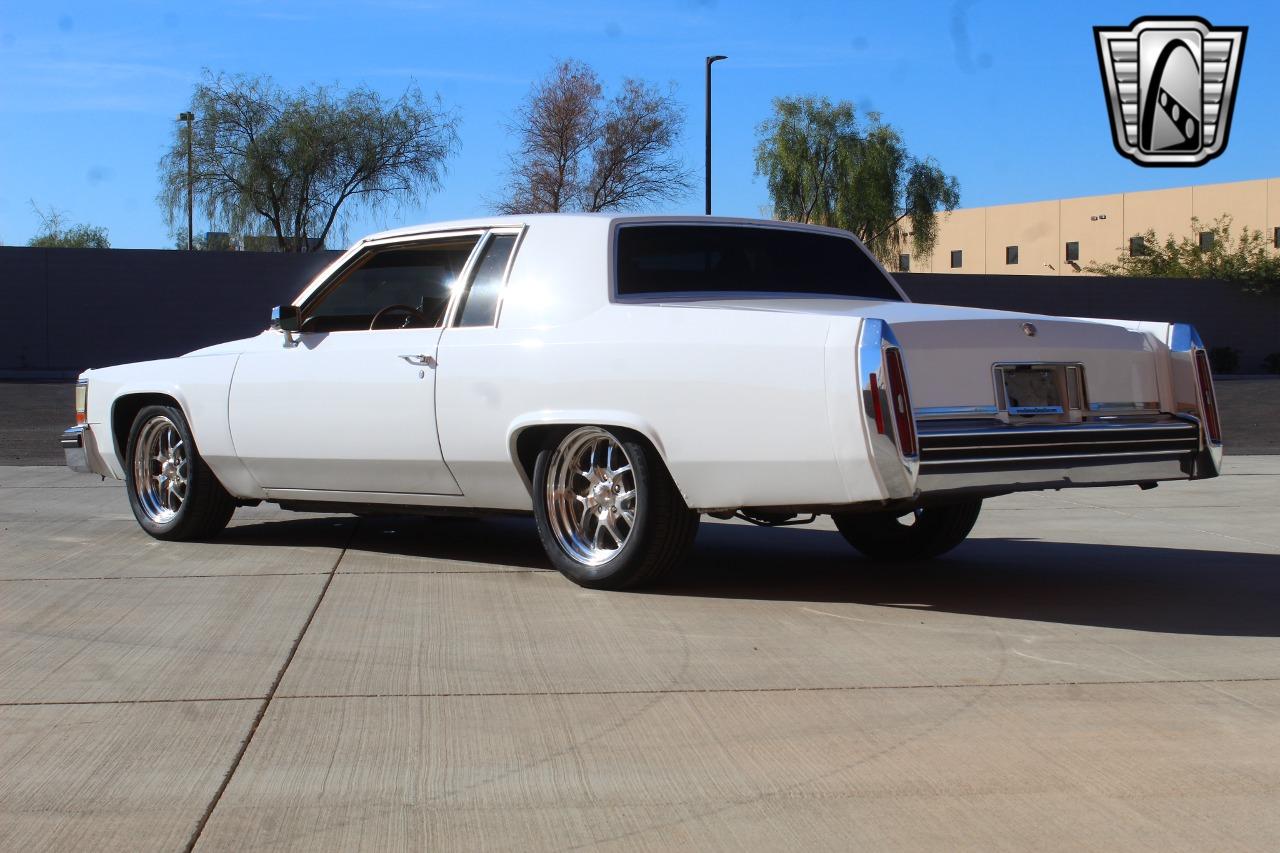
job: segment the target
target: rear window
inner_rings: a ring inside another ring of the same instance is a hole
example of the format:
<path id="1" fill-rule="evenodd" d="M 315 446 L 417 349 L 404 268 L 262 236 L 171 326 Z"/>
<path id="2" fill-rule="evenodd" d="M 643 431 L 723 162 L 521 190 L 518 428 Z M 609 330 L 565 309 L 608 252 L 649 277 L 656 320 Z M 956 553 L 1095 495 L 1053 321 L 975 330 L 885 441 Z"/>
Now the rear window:
<path id="1" fill-rule="evenodd" d="M 830 295 L 868 299 L 901 301 L 901 296 L 869 256 L 851 239 L 819 233 L 785 229 L 703 225 L 627 225 L 618 229 L 617 256 L 617 291 L 620 296 L 665 293 L 770 293 Z"/>

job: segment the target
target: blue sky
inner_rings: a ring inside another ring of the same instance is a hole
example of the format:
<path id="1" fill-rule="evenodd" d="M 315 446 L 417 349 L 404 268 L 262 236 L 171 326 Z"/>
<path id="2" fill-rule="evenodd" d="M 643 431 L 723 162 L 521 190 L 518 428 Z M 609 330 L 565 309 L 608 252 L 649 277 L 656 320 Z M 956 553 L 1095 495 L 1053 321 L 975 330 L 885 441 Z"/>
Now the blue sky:
<path id="1" fill-rule="evenodd" d="M 201 69 L 270 74 L 288 88 L 309 83 L 366 84 L 394 96 L 414 77 L 427 92 L 435 91 L 461 115 L 461 152 L 450 161 L 444 190 L 420 201 L 352 218 L 348 237 L 400 224 L 484 214 L 500 187 L 509 140 L 504 126 L 529 89 L 557 58 L 578 58 L 594 66 L 608 86 L 629 75 L 675 85 L 688 117 L 682 151 L 699 178 L 695 191 L 669 211 L 701 212 L 703 57 L 713 52 L 730 55 L 715 71 L 715 212 L 755 217 L 769 203 L 764 185 L 753 173 L 755 131 L 776 96 L 807 93 L 854 101 L 861 110 L 875 109 L 903 132 L 913 152 L 934 156 L 961 183 L 962 207 L 1276 176 L 1280 121 L 1274 95 L 1280 79 L 1280 5 L 1272 3 L 1010 3 L 991 0 L 921 3 L 736 2 L 717 0 L 623 3 L 541 2 L 461 3 L 444 0 L 157 2 L 0 2 L 0 243 L 24 244 L 39 224 L 30 204 L 61 209 L 71 221 L 105 225 L 117 247 L 164 247 L 172 244 L 156 202 L 157 164 Z M 1225 155 L 1199 169 L 1143 169 L 1119 157 L 1110 140 L 1091 26 L 1124 25 L 1142 14 L 1185 14 L 1251 27 L 1229 146 Z"/>

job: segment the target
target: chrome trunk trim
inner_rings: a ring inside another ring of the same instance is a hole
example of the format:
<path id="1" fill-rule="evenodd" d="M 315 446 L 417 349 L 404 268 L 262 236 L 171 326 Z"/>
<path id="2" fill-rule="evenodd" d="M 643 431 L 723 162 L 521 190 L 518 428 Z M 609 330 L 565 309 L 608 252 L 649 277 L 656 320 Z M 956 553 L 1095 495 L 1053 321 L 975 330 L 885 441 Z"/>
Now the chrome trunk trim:
<path id="1" fill-rule="evenodd" d="M 1216 476 L 1222 469 L 1223 443 L 1211 441 L 1201 424 L 1205 408 L 1205 403 L 1196 374 L 1195 357 L 1196 351 L 1205 351 L 1205 345 L 1193 325 L 1182 323 L 1174 323 L 1169 326 L 1167 345 L 1169 346 L 1174 371 L 1173 384 L 1176 410 L 1190 415 L 1200 429 L 1200 458 L 1198 467 L 1205 472 L 1199 476 L 1207 477 Z M 1218 411 L 1219 423 L 1222 414 Z"/>
<path id="2" fill-rule="evenodd" d="M 892 348 L 902 350 L 888 323 L 876 318 L 864 319 L 858 354 L 858 376 L 864 420 L 871 458 L 879 476 L 887 499 L 910 497 L 915 494 L 919 459 L 918 455 L 904 456 L 900 450 L 901 442 L 895 439 L 896 423 L 893 416 L 894 404 L 888 386 L 885 351 Z M 877 427 L 875 413 L 878 407 L 892 434 L 881 433 Z M 907 371 L 906 354 L 902 353 L 903 372 Z M 906 379 L 909 388 L 909 375 Z"/>
<path id="3" fill-rule="evenodd" d="M 990 405 L 980 406 L 944 406 L 920 407 L 915 409 L 915 414 L 917 418 L 957 416 L 966 415 L 970 416 L 979 415 L 993 415 L 997 413 L 997 407 Z"/>
<path id="4" fill-rule="evenodd" d="M 1201 429 L 1195 419 L 1170 415 L 1133 415 L 1090 419 L 1080 423 L 1011 425 L 995 418 L 924 422 L 919 423 L 920 456 L 919 485 L 922 493 L 962 491 L 1007 491 L 1148 482 L 1210 476 L 1198 461 Z"/>

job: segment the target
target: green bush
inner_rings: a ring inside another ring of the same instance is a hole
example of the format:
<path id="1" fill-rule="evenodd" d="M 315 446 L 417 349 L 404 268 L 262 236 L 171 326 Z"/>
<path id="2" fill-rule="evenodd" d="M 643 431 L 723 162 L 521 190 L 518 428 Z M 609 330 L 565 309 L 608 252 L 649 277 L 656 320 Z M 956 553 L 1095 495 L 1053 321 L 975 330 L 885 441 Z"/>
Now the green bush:
<path id="1" fill-rule="evenodd" d="M 1265 371 L 1272 374 L 1280 374 L 1280 352 L 1274 352 L 1269 354 L 1263 359 L 1262 364 Z"/>

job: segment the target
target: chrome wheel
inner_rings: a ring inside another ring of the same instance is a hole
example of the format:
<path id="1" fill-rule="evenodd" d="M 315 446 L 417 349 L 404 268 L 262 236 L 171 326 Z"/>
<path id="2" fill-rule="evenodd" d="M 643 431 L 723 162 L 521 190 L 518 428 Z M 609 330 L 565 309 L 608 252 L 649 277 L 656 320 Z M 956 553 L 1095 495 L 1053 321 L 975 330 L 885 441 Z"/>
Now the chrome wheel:
<path id="1" fill-rule="evenodd" d="M 167 416 L 157 415 L 146 422 L 139 431 L 134 449 L 133 472 L 134 487 L 139 505 L 147 517 L 157 524 L 167 524 L 175 518 L 187 497 L 190 460 L 187 449 L 176 424 Z"/>
<path id="2" fill-rule="evenodd" d="M 545 498 L 549 525 L 558 543 L 571 558 L 585 566 L 600 566 L 615 558 L 622 550 L 636 526 L 637 504 L 637 479 L 630 459 L 618 440 L 605 430 L 595 427 L 585 427 L 574 431 L 563 439 L 552 455 L 547 472 Z"/>

